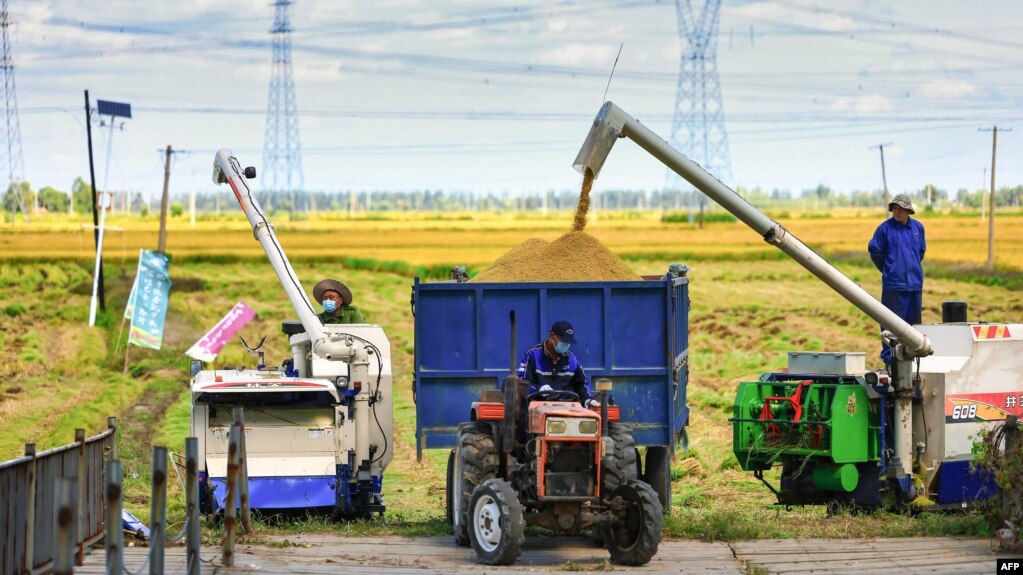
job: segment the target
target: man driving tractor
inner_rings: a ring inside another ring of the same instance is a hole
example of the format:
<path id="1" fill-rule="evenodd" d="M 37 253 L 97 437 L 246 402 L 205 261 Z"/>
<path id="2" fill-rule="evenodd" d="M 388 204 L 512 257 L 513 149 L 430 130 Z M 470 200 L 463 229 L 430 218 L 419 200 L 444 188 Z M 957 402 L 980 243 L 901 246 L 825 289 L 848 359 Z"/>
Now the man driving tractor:
<path id="1" fill-rule="evenodd" d="M 529 394 L 539 392 L 568 390 L 576 393 L 581 403 L 586 407 L 599 406 L 599 402 L 591 398 L 586 374 L 576 356 L 569 350 L 570 346 L 577 343 L 571 323 L 560 319 L 553 324 L 547 340 L 528 349 L 518 367 L 517 376 L 530 384 Z"/>

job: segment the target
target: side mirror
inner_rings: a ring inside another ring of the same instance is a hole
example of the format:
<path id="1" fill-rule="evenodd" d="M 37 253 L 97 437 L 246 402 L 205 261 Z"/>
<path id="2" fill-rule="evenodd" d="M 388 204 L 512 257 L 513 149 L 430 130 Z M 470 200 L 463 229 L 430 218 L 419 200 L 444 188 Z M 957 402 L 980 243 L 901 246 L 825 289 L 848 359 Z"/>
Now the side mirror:
<path id="1" fill-rule="evenodd" d="M 252 166 L 244 168 L 243 175 L 248 179 L 254 179 L 256 176 L 256 168 Z"/>
<path id="2" fill-rule="evenodd" d="M 877 372 L 869 371 L 864 374 L 865 381 L 869 386 L 873 387 L 877 386 L 879 382 L 879 378 Z"/>

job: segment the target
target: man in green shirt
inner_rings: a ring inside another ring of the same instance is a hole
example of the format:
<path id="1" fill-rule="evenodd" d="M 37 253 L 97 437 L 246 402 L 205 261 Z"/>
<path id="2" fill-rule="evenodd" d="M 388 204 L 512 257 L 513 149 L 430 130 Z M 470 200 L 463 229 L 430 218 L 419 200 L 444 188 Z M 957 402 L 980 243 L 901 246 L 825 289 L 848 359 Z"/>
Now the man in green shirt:
<path id="1" fill-rule="evenodd" d="M 315 300 L 323 306 L 324 312 L 317 315 L 324 324 L 361 324 L 367 322 L 362 312 L 357 308 L 352 306 L 352 292 L 345 284 L 333 279 L 324 279 L 315 286 L 313 292 Z"/>

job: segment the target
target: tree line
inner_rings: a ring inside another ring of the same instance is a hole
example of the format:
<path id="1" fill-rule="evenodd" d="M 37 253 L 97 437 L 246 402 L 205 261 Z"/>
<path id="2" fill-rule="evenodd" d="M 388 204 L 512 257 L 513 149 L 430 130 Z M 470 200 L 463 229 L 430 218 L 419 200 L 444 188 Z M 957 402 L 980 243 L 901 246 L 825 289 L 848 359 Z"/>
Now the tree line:
<path id="1" fill-rule="evenodd" d="M 575 210 L 579 191 L 567 190 L 534 193 L 505 193 L 432 190 L 412 191 L 328 191 L 263 192 L 259 194 L 260 203 L 270 212 L 390 212 L 528 211 L 533 212 Z M 800 191 L 737 187 L 736 191 L 754 205 L 762 209 L 818 210 L 837 207 L 882 208 L 885 200 L 883 190 L 857 190 L 842 192 L 823 184 Z M 76 178 L 68 192 L 49 186 L 36 190 L 25 180 L 9 185 L 1 200 L 9 221 L 17 217 L 23 206 L 29 213 L 87 214 L 92 212 L 92 188 L 81 178 Z M 692 190 L 611 190 L 593 193 L 591 209 L 679 211 L 695 207 L 700 197 Z M 929 185 L 909 193 L 920 210 L 977 210 L 986 205 L 986 191 L 961 189 L 954 192 Z M 194 194 L 171 194 L 171 216 L 179 216 L 188 211 L 193 199 L 197 213 L 218 213 L 240 209 L 227 191 L 199 191 Z M 114 212 L 147 215 L 160 209 L 160 197 L 145 199 L 142 192 L 114 192 L 113 206 Z M 1023 196 L 1023 185 L 998 188 L 995 197 L 996 207 L 1020 207 Z"/>

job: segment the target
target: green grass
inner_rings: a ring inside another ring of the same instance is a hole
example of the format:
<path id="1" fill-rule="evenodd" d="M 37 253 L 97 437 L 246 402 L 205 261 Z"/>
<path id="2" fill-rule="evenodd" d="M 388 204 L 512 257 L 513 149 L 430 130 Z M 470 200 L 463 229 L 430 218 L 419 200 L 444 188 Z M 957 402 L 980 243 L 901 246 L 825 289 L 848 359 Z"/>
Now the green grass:
<path id="1" fill-rule="evenodd" d="M 238 300 L 248 303 L 259 315 L 241 334 L 251 342 L 267 334 L 266 355 L 272 364 L 289 353 L 286 339 L 280 333 L 280 322 L 294 315 L 263 258 L 211 258 L 175 259 L 170 270 L 175 283 L 163 350 L 130 349 L 128 374 L 122 374 L 125 348 L 119 344 L 120 318 L 133 272 L 133 262 L 107 265 L 108 308 L 97 328 L 86 327 L 90 281 L 85 265 L 63 262 L 0 263 L 0 355 L 0 398 L 0 458 L 20 455 L 24 442 L 36 441 L 41 449 L 70 442 L 75 428 L 84 427 L 90 436 L 105 427 L 108 415 L 117 415 L 122 423 L 121 451 L 125 462 L 126 507 L 145 520 L 148 516 L 150 445 L 163 445 L 179 453 L 189 429 L 188 361 L 182 353 Z M 670 260 L 685 259 L 691 267 L 690 401 L 693 412 L 690 453 L 677 459 L 673 473 L 673 515 L 666 525 L 667 536 L 715 540 L 803 536 L 828 537 L 987 534 L 977 515 L 828 515 L 819 507 L 787 509 L 773 505 L 772 495 L 755 478 L 736 469 L 728 421 L 736 383 L 784 366 L 787 350 L 866 350 L 869 365 L 877 356 L 876 326 L 783 256 L 752 255 L 676 258 L 680 253 L 640 254 L 631 263 L 639 273 L 662 274 Z M 395 397 L 395 456 L 383 483 L 389 509 L 382 519 L 336 524 L 322 517 L 257 521 L 258 536 L 324 531 L 353 535 L 445 533 L 443 502 L 446 451 L 431 449 L 420 463 L 414 457 L 415 411 L 411 395 L 413 325 L 408 302 L 411 276 L 447 277 L 446 266 L 424 267 L 352 257 L 341 261 L 297 260 L 294 268 L 309 286 L 319 277 L 340 277 L 356 290 L 357 305 L 383 326 L 391 342 Z M 950 272 L 928 275 L 924 321 L 936 321 L 940 299 L 948 294 L 971 301 L 987 321 L 1018 320 L 1020 309 L 1013 282 L 973 281 Z M 846 258 L 839 266 L 874 293 L 879 293 L 879 277 L 861 260 Z M 183 500 L 176 476 L 170 473 L 169 515 L 175 532 L 184 514 Z M 215 363 L 216 367 L 253 365 L 255 359 L 233 342 Z M 160 403 L 157 414 L 133 407 Z M 207 527 L 207 536 L 217 535 L 216 526 Z"/>

